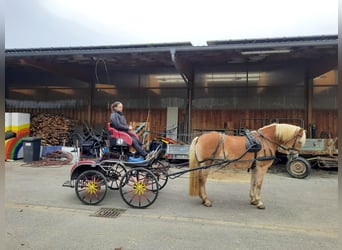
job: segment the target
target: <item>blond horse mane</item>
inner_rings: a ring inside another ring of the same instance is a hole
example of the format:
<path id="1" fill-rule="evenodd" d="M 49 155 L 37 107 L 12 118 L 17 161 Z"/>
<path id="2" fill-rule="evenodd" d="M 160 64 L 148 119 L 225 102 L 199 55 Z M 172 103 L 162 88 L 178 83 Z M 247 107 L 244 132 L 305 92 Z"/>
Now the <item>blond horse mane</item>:
<path id="1" fill-rule="evenodd" d="M 294 136 L 297 130 L 298 133 L 300 128 L 300 127 L 294 125 L 288 124 L 282 124 L 274 123 L 276 124 L 271 124 L 276 126 L 275 133 L 276 136 L 280 141 L 285 142 L 291 140 Z M 306 137 L 304 131 L 302 138 L 301 136 L 300 141 L 302 142 L 302 146 L 304 144 Z"/>

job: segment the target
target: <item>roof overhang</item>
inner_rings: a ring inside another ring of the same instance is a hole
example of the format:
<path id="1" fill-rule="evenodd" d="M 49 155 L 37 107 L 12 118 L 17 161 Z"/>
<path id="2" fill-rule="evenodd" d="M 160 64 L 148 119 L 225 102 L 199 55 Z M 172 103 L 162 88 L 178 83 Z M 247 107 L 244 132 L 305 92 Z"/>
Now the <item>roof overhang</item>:
<path id="1" fill-rule="evenodd" d="M 295 61 L 305 61 L 310 62 L 313 66 L 316 62 L 323 61 L 327 61 L 331 62 L 329 67 L 337 66 L 338 39 L 337 35 L 328 35 L 326 36 L 292 37 L 286 38 L 254 39 L 238 40 L 216 41 L 208 41 L 206 46 L 192 46 L 190 42 L 155 44 L 112 46 L 72 47 L 48 48 L 11 49 L 5 50 L 6 62 L 6 67 L 33 67 L 43 70 L 56 70 L 67 67 L 72 71 L 82 71 L 83 68 L 93 69 L 100 59 L 105 63 L 109 70 L 138 70 L 149 68 L 177 67 L 177 61 L 179 70 L 189 76 L 191 69 L 203 66 L 232 65 L 236 65 L 249 63 L 254 64 L 270 64 L 287 63 Z"/>

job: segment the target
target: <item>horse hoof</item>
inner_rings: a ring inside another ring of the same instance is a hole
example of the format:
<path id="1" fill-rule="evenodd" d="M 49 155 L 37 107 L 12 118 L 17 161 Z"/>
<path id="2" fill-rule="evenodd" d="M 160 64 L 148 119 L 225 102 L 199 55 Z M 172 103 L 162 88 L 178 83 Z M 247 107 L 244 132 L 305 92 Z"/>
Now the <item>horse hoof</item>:
<path id="1" fill-rule="evenodd" d="M 203 205 L 207 207 L 212 207 L 212 203 L 211 202 L 207 200 L 208 201 L 203 202 Z"/>
<path id="2" fill-rule="evenodd" d="M 250 201 L 250 204 L 253 205 L 257 205 L 257 201 Z"/>
<path id="3" fill-rule="evenodd" d="M 259 209 L 265 209 L 265 205 L 263 204 L 261 204 L 256 207 Z"/>

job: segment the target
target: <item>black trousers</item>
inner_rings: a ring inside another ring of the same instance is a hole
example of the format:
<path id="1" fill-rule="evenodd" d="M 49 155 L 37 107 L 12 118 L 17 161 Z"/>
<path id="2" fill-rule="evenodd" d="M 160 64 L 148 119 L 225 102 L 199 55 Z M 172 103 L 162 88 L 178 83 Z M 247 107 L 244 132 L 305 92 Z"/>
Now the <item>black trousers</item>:
<path id="1" fill-rule="evenodd" d="M 147 154 L 146 150 L 145 152 L 144 150 L 141 146 L 141 142 L 135 137 L 136 136 L 130 135 L 132 139 L 132 145 L 141 156 L 145 157 Z"/>

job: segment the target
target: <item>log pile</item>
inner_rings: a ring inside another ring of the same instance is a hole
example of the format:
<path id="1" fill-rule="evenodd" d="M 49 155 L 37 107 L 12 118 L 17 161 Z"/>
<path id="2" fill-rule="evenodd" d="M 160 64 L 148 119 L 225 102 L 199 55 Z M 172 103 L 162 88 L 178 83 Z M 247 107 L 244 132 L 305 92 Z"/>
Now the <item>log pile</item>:
<path id="1" fill-rule="evenodd" d="M 66 118 L 64 116 L 55 114 L 40 113 L 32 116 L 31 120 L 30 131 L 30 135 L 33 137 L 37 137 L 41 138 L 41 145 L 47 145 L 58 146 L 56 145 L 71 146 L 72 144 L 72 136 L 74 131 L 74 127 L 79 123 L 77 121 Z"/>

